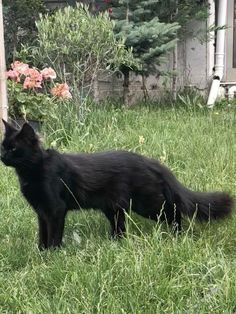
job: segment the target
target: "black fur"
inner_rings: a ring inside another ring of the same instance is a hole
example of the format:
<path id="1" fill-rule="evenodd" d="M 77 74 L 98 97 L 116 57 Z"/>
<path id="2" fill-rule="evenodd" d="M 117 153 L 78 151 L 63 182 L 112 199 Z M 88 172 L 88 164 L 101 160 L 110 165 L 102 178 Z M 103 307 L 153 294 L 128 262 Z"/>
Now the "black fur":
<path id="1" fill-rule="evenodd" d="M 26 122 L 21 130 L 17 130 L 4 121 L 6 131 L 2 146 L 1 159 L 5 165 L 14 167 L 19 178 L 22 193 L 37 213 L 39 228 L 39 248 L 45 248 L 61 246 L 64 227 L 65 217 L 69 209 L 90 208 L 100 209 L 110 221 L 113 237 L 121 236 L 125 231 L 125 211 L 131 207 L 132 210 L 146 218 L 162 221 L 166 220 L 169 225 L 173 225 L 177 230 L 181 230 L 181 214 L 191 217 L 196 214 L 196 218 L 200 220 L 216 219 L 226 216 L 231 212 L 233 205 L 233 199 L 227 194 L 222 192 L 208 193 L 193 192 L 184 187 L 165 166 L 161 165 L 158 161 L 125 151 L 112 151 L 90 154 L 62 154 L 54 150 L 46 150 L 42 148 L 34 131 Z"/>

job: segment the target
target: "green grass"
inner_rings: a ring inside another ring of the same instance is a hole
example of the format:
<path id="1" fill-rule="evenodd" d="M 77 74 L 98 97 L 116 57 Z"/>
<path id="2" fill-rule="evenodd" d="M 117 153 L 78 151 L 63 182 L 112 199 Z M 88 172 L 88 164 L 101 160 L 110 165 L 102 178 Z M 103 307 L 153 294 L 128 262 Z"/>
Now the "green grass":
<path id="1" fill-rule="evenodd" d="M 120 241 L 109 241 L 109 225 L 101 213 L 90 210 L 70 213 L 67 218 L 64 238 L 65 248 L 55 251 L 39 252 L 37 248 L 37 224 L 35 215 L 20 194 L 18 183 L 13 170 L 0 165 L 0 309 L 0 313 L 113 313 L 154 313 L 236 313 L 236 215 L 224 221 L 207 223 L 202 225 L 186 219 L 183 234 L 176 236 L 164 226 L 160 226 L 134 215 L 128 219 L 128 237 Z M 74 120 L 58 121 L 56 133 L 52 129 L 53 122 L 46 125 L 47 132 L 44 136 L 47 145 L 58 145 L 60 150 L 79 151 L 95 151 L 120 148 L 134 151 L 159 159 L 171 168 L 181 182 L 195 190 L 225 190 L 235 195 L 236 179 L 236 108 L 228 108 L 211 111 L 197 109 L 141 108 L 131 110 L 115 109 L 104 110 L 100 108 L 89 112 L 84 123 L 77 124 Z M 64 128 L 65 122 L 69 131 L 65 132 Z"/>

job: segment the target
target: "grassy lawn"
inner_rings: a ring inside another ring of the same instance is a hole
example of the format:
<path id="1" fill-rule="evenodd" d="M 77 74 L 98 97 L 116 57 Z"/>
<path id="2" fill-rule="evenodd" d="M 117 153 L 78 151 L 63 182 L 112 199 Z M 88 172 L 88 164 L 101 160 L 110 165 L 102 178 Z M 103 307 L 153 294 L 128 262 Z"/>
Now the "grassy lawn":
<path id="1" fill-rule="evenodd" d="M 128 220 L 128 237 L 120 241 L 109 241 L 109 225 L 100 212 L 90 211 L 71 212 L 67 217 L 64 239 L 65 248 L 55 251 L 39 252 L 37 248 L 37 225 L 36 216 L 20 194 L 17 180 L 13 170 L 5 167 L 1 163 L 0 173 L 0 313 L 106 313 L 110 314 L 123 313 L 181 313 L 236 313 L 236 215 L 224 221 L 207 223 L 202 225 L 186 219 L 183 234 L 176 236 L 167 228 L 133 215 Z M 60 150 L 79 151 L 95 151 L 120 148 L 135 151 L 151 157 L 157 158 L 170 167 L 180 181 L 193 190 L 226 190 L 235 195 L 236 183 L 236 109 L 231 107 L 212 111 L 196 109 L 158 109 L 142 108 L 130 110 L 116 109 L 91 111 L 83 124 L 68 123 L 69 137 L 62 128 L 53 133 L 50 122 L 45 126 L 48 130 L 44 137 L 47 145 L 58 145 Z M 65 140 L 60 142 L 56 140 L 64 136 Z"/>

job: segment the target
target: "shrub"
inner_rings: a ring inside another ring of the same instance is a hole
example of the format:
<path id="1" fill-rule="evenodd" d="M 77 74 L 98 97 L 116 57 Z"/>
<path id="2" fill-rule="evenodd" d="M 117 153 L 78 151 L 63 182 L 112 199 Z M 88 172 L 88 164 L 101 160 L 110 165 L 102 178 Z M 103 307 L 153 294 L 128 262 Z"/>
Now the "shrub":
<path id="1" fill-rule="evenodd" d="M 78 3 L 75 8 L 69 7 L 59 10 L 52 15 L 41 16 L 36 25 L 38 32 L 38 47 L 32 47 L 31 52 L 35 61 L 40 65 L 53 67 L 56 71 L 60 79 L 68 81 L 73 87 L 74 94 L 77 95 L 80 101 L 89 95 L 98 75 L 103 74 L 109 70 L 114 71 L 119 68 L 120 64 L 126 64 L 131 67 L 134 62 L 131 49 L 126 50 L 122 39 L 117 40 L 113 32 L 113 23 L 109 18 L 107 13 L 95 15 L 91 14 L 86 6 Z"/>

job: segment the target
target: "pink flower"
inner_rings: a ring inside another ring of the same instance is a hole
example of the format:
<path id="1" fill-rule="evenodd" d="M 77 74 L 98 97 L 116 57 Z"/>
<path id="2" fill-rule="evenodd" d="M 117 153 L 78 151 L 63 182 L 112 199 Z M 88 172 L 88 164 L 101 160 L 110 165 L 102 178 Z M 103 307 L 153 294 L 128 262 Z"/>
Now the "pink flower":
<path id="1" fill-rule="evenodd" d="M 10 71 L 6 71 L 6 75 L 7 79 L 15 80 L 15 81 L 19 82 L 20 80 L 19 73 L 17 71 L 13 70 L 8 70 Z"/>
<path id="2" fill-rule="evenodd" d="M 46 68 L 44 68 L 41 72 L 42 75 L 44 79 L 48 79 L 48 78 L 52 79 L 52 80 L 56 78 L 56 72 L 50 67 Z"/>
<path id="3" fill-rule="evenodd" d="M 7 78 L 14 80 L 18 82 L 20 82 L 20 77 L 21 75 L 25 75 L 26 76 L 28 72 L 29 68 L 28 64 L 23 63 L 19 61 L 15 61 L 15 62 L 11 64 L 11 68 L 12 70 L 7 71 L 6 74 Z"/>
<path id="4" fill-rule="evenodd" d="M 23 88 L 26 89 L 42 88 L 41 83 L 37 81 L 33 80 L 29 77 L 26 77 L 23 84 Z"/>
<path id="5" fill-rule="evenodd" d="M 42 75 L 39 71 L 34 68 L 29 68 L 28 71 L 27 77 L 25 79 L 23 84 L 23 88 L 26 89 L 42 88 L 41 84 L 42 80 L 43 80 Z"/>
<path id="6" fill-rule="evenodd" d="M 28 76 L 33 80 L 35 80 L 41 82 L 43 80 L 42 75 L 36 68 L 29 68 L 27 75 Z"/>
<path id="7" fill-rule="evenodd" d="M 27 75 L 29 69 L 29 65 L 19 61 L 15 61 L 15 62 L 11 64 L 11 68 L 15 71 L 16 71 L 21 75 Z"/>
<path id="8" fill-rule="evenodd" d="M 72 97 L 71 93 L 69 91 L 69 86 L 65 83 L 62 84 L 56 83 L 54 87 L 51 90 L 51 94 L 54 96 L 61 97 L 65 99 L 71 99 Z"/>

